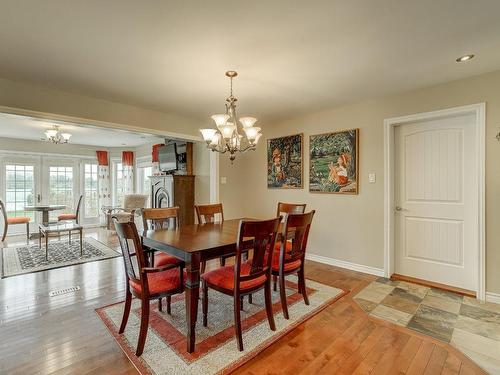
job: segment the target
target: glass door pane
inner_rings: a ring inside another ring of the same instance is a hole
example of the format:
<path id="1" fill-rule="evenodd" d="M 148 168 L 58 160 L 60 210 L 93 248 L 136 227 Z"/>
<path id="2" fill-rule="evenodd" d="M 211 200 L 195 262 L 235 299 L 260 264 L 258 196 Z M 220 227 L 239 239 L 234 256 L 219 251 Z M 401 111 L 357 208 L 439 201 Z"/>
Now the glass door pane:
<path id="1" fill-rule="evenodd" d="M 123 177 L 123 164 L 120 162 L 113 162 L 113 190 L 112 194 L 113 196 L 113 205 L 123 207 L 124 190 Z"/>
<path id="2" fill-rule="evenodd" d="M 97 163 L 85 163 L 84 166 L 84 205 L 82 213 L 85 219 L 89 219 L 98 218 L 99 214 L 98 199 L 98 167 Z"/>
<path id="3" fill-rule="evenodd" d="M 73 175 L 73 166 L 49 166 L 49 204 L 54 205 L 65 205 L 66 209 L 56 212 L 51 212 L 51 216 L 55 217 L 62 212 L 63 213 L 71 213 L 74 211 L 73 202 L 74 202 L 73 187 L 74 182 Z"/>
<path id="4" fill-rule="evenodd" d="M 35 180 L 35 165 L 31 164 L 13 164 L 7 163 L 4 170 L 5 182 L 5 204 L 8 217 L 30 217 L 33 222 L 35 219 L 35 211 L 25 211 L 24 207 L 28 205 L 33 205 L 36 203 Z"/>

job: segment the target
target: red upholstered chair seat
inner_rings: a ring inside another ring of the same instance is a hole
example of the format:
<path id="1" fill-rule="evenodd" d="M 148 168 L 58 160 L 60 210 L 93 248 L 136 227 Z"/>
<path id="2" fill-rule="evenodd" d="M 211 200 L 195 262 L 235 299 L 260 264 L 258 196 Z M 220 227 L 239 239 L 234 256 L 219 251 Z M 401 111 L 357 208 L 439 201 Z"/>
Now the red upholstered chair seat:
<path id="1" fill-rule="evenodd" d="M 12 218 L 8 218 L 7 221 L 8 224 L 16 224 L 29 223 L 31 219 L 28 217 L 14 217 Z"/>
<path id="2" fill-rule="evenodd" d="M 225 289 L 232 290 L 234 289 L 234 265 L 222 267 L 206 273 L 202 275 L 202 279 L 206 281 L 210 285 Z M 265 284 L 266 278 L 264 274 L 254 279 L 241 282 L 240 290 L 244 290 L 249 289 Z M 245 276 L 249 275 L 251 268 L 251 259 L 248 262 L 242 263 L 240 276 Z"/>
<path id="3" fill-rule="evenodd" d="M 287 241 L 286 244 L 286 251 L 289 252 L 292 250 L 292 245 L 291 241 Z M 275 251 L 277 250 L 279 253 L 281 246 L 281 242 L 276 242 L 275 245 Z"/>
<path id="4" fill-rule="evenodd" d="M 272 270 L 275 271 L 279 271 L 280 252 L 280 248 L 275 246 L 275 250 L 273 254 L 272 265 Z M 298 268 L 301 264 L 301 259 L 296 260 L 285 264 L 284 270 L 287 271 L 293 270 Z M 291 251 L 292 246 L 290 242 L 287 242 L 286 248 L 287 252 L 285 256 L 285 260 L 287 260 L 291 258 L 288 252 Z"/>
<path id="5" fill-rule="evenodd" d="M 168 270 L 159 272 L 147 273 L 148 281 L 149 294 L 157 294 L 166 292 L 180 288 L 180 273 L 179 268 L 173 268 Z M 141 284 L 134 280 L 130 280 L 130 285 L 137 293 L 141 293 Z"/>
<path id="6" fill-rule="evenodd" d="M 77 218 L 76 214 L 62 214 L 58 216 L 58 220 L 60 221 L 65 220 L 75 220 Z"/>
<path id="7" fill-rule="evenodd" d="M 182 263 L 182 261 L 174 256 L 164 253 L 160 253 L 160 252 L 154 255 L 154 267 L 160 267 L 171 264 L 177 264 L 175 265 Z"/>

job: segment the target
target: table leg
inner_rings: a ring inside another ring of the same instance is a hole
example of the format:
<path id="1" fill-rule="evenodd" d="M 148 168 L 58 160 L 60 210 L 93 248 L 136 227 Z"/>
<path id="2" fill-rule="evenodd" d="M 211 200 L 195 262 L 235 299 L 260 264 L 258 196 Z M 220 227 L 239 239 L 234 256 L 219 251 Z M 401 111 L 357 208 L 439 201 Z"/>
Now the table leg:
<path id="1" fill-rule="evenodd" d="M 49 211 L 44 210 L 43 212 L 42 210 L 42 223 L 45 225 L 47 225 L 49 221 Z"/>
<path id="2" fill-rule="evenodd" d="M 195 333 L 197 317 L 200 280 L 200 258 L 199 254 L 191 254 L 191 262 L 186 262 L 186 271 L 187 273 L 185 283 L 185 300 L 186 306 L 187 328 L 187 352 L 190 353 L 194 352 L 195 348 L 195 341 L 196 333 Z"/>
<path id="3" fill-rule="evenodd" d="M 80 256 L 83 256 L 83 246 L 82 233 L 82 229 L 81 227 L 79 231 L 80 241 Z"/>
<path id="4" fill-rule="evenodd" d="M 48 238 L 49 236 L 47 232 L 43 233 L 45 234 L 45 238 L 46 254 L 46 260 L 48 260 Z"/>
<path id="5" fill-rule="evenodd" d="M 42 234 L 40 228 L 39 230 L 39 250 L 41 250 L 41 242 Z"/>

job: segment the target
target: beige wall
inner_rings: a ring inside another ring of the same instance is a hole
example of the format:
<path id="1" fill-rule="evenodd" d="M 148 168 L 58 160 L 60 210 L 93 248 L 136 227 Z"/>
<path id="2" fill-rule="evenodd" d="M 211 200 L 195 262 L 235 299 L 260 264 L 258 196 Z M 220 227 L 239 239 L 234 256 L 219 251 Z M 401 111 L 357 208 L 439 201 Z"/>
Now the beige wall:
<path id="1" fill-rule="evenodd" d="M 309 251 L 314 254 L 382 269 L 384 260 L 383 245 L 384 186 L 383 145 L 383 119 L 388 118 L 482 102 L 486 102 L 486 211 L 487 291 L 500 293 L 500 207 L 500 143 L 494 138 L 500 127 L 500 71 L 492 73 L 397 95 L 328 110 L 274 124 L 261 123 L 265 138 L 269 138 L 303 132 L 305 140 L 304 166 L 308 166 L 309 135 L 343 129 L 360 128 L 360 191 L 358 196 L 315 194 L 308 193 L 308 171 L 305 167 L 305 188 L 300 190 L 268 190 L 266 186 L 266 139 L 262 139 L 257 150 L 237 158 L 234 166 L 230 166 L 226 157 L 221 156 L 220 177 L 227 176 L 227 184 L 220 187 L 220 196 L 230 217 L 240 217 L 244 215 L 262 218 L 274 215 L 277 201 L 306 202 L 309 208 L 317 211 L 310 237 Z M 376 173 L 378 181 L 374 184 L 368 184 L 368 173 Z"/>

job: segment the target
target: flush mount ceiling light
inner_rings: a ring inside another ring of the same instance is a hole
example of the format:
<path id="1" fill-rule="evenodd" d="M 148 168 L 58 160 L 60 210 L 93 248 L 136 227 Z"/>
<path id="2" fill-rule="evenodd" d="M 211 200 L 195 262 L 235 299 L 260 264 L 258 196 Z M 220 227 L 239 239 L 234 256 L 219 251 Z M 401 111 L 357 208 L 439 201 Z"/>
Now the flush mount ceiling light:
<path id="1" fill-rule="evenodd" d="M 211 118 L 215 121 L 216 128 L 199 129 L 210 150 L 223 154 L 228 152 L 231 163 L 234 161 L 237 152 L 243 153 L 249 150 L 255 150 L 258 142 L 262 135 L 260 127 L 253 127 L 257 119 L 253 117 L 243 117 L 239 118 L 240 126 L 236 117 L 236 106 L 237 98 L 233 96 L 233 79 L 239 74 L 235 71 L 229 71 L 225 74 L 230 80 L 230 95 L 226 100 L 225 109 L 225 113 L 212 115 Z"/>
<path id="2" fill-rule="evenodd" d="M 61 132 L 61 131 L 58 126 L 54 125 L 52 128 L 45 131 L 45 140 L 51 142 L 55 144 L 59 144 L 68 143 L 68 142 L 72 135 L 69 133 L 65 132 Z"/>
<path id="3" fill-rule="evenodd" d="M 464 55 L 456 59 L 456 62 L 459 63 L 466 62 L 472 59 L 473 57 L 474 59 L 474 54 L 466 54 L 468 55 Z"/>

